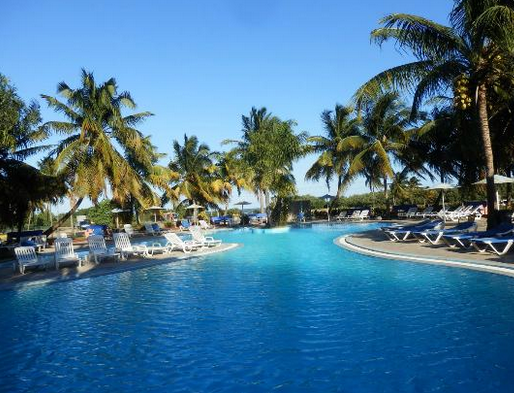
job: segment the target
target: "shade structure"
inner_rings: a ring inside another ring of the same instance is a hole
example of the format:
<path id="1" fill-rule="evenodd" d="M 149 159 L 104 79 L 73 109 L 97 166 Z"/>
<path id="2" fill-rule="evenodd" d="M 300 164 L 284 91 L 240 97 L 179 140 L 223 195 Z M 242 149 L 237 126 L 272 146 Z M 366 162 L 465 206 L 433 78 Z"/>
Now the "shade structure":
<path id="1" fill-rule="evenodd" d="M 116 218 L 116 228 L 119 228 L 119 214 L 121 213 L 130 212 L 130 210 L 126 210 L 118 208 L 116 208 L 111 210 L 111 213 L 115 214 Z"/>
<path id="2" fill-rule="evenodd" d="M 166 210 L 162 207 L 158 206 L 152 206 L 144 210 L 151 211 L 155 212 L 154 213 L 154 222 L 157 222 L 157 212 L 162 210 Z"/>
<path id="3" fill-rule="evenodd" d="M 204 207 L 200 205 L 194 203 L 186 207 L 186 209 L 193 209 L 193 222 L 197 223 L 197 213 L 198 209 L 203 209 Z"/>
<path id="4" fill-rule="evenodd" d="M 251 205 L 251 203 L 246 201 L 241 201 L 233 204 L 236 205 L 241 206 L 241 210 L 242 220 L 244 216 L 244 206 Z"/>
<path id="5" fill-rule="evenodd" d="M 506 177 L 508 176 L 498 175 L 494 175 L 494 183 L 497 184 L 510 184 L 514 183 L 514 178 Z M 480 180 L 472 184 L 475 185 L 483 185 L 487 184 L 487 180 L 488 179 L 484 178 Z M 496 192 L 496 198 L 498 209 L 500 206 L 500 198 L 498 190 Z"/>
<path id="6" fill-rule="evenodd" d="M 494 175 L 494 183 L 497 184 L 505 184 L 514 183 L 514 178 L 511 178 L 506 176 L 498 175 Z M 487 179 L 485 178 L 484 178 L 472 184 L 475 185 L 484 185 L 487 183 Z"/>
<path id="7" fill-rule="evenodd" d="M 445 206 L 445 191 L 448 190 L 458 188 L 458 186 L 447 183 L 439 183 L 427 188 L 430 190 L 441 190 L 442 192 L 442 204 L 443 212 L 445 212 L 446 211 Z M 444 221 L 446 216 L 444 213 L 443 215 L 443 219 Z"/>

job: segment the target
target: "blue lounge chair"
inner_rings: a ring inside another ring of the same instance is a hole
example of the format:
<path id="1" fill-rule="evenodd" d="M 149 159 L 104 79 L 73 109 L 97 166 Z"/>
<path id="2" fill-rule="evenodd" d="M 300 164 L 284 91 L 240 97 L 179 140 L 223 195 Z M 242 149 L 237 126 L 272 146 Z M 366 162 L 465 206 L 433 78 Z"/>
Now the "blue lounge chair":
<path id="1" fill-rule="evenodd" d="M 406 224 L 394 224 L 387 226 L 381 227 L 380 230 L 384 232 L 389 231 L 402 229 L 413 228 L 429 223 L 431 221 L 430 219 L 426 219 L 416 223 Z"/>
<path id="2" fill-rule="evenodd" d="M 435 230 L 426 230 L 413 232 L 413 235 L 417 238 L 420 243 L 424 243 L 427 241 L 434 245 L 438 244 L 443 236 L 444 235 L 456 235 L 473 231 L 475 231 L 477 227 L 477 222 L 465 222 L 459 224 L 454 227 L 449 229 Z"/>
<path id="3" fill-rule="evenodd" d="M 461 247 L 466 249 L 472 247 L 473 240 L 480 239 L 491 238 L 495 237 L 506 236 L 512 234 L 514 230 L 514 224 L 510 223 L 505 223 L 499 225 L 493 229 L 485 231 L 475 232 L 454 235 L 443 235 L 442 239 L 448 246 L 452 248 Z"/>
<path id="4" fill-rule="evenodd" d="M 495 253 L 499 256 L 506 254 L 510 249 L 514 243 L 514 236 L 509 236 L 498 237 L 484 238 L 480 238 L 472 240 L 472 246 L 478 251 L 482 253 L 486 252 L 489 247 L 494 253 Z M 499 248 L 501 245 L 502 249 Z"/>
<path id="5" fill-rule="evenodd" d="M 186 219 L 182 219 L 181 222 L 179 229 L 182 231 L 188 231 L 191 225 L 190 221 Z"/>
<path id="6" fill-rule="evenodd" d="M 414 232 L 421 232 L 427 230 L 431 230 L 442 229 L 444 226 L 444 220 L 434 220 L 427 223 L 420 225 L 409 227 L 405 227 L 402 229 L 395 229 L 388 231 L 383 231 L 388 237 L 391 241 L 404 241 L 409 239 Z"/>

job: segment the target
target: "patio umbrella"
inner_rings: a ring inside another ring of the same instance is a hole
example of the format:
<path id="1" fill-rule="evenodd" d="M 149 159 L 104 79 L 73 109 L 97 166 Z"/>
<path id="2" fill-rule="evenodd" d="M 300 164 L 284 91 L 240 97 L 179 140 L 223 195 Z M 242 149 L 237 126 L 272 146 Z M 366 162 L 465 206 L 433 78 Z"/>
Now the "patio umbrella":
<path id="1" fill-rule="evenodd" d="M 494 175 L 494 183 L 497 184 L 510 184 L 514 183 L 514 178 L 512 178 L 500 175 Z M 485 178 L 473 183 L 473 185 L 484 185 L 487 183 L 487 179 Z M 500 204 L 500 200 L 499 193 L 500 192 L 496 191 L 496 195 L 497 205 L 499 209 Z"/>
<path id="2" fill-rule="evenodd" d="M 119 228 L 119 214 L 122 213 L 131 211 L 129 210 L 125 210 L 118 208 L 114 208 L 116 209 L 111 210 L 111 213 L 115 214 L 116 218 L 116 228 Z"/>
<path id="3" fill-rule="evenodd" d="M 154 222 L 157 222 L 157 212 L 162 210 L 166 210 L 162 207 L 158 206 L 152 206 L 144 210 L 151 211 L 155 212 L 154 213 Z"/>
<path id="4" fill-rule="evenodd" d="M 335 197 L 329 194 L 326 194 L 321 197 L 320 198 L 324 200 L 327 206 L 327 221 L 330 221 L 330 209 L 329 204 L 333 199 L 334 201 Z"/>
<path id="5" fill-rule="evenodd" d="M 241 201 L 237 203 L 234 203 L 234 205 L 240 205 L 241 207 L 241 214 L 243 218 L 244 215 L 244 206 L 249 205 L 251 205 L 251 203 L 246 201 Z"/>
<path id="6" fill-rule="evenodd" d="M 444 200 L 445 192 L 446 190 L 453 189 L 457 188 L 457 186 L 451 184 L 445 183 L 440 183 L 427 188 L 430 190 L 441 190 L 442 192 L 442 207 L 444 212 L 445 210 L 445 198 Z M 443 215 L 443 219 L 445 219 L 445 215 Z"/>
<path id="7" fill-rule="evenodd" d="M 197 223 L 197 210 L 203 208 L 203 206 L 194 203 L 185 208 L 188 209 L 193 209 L 193 222 Z"/>

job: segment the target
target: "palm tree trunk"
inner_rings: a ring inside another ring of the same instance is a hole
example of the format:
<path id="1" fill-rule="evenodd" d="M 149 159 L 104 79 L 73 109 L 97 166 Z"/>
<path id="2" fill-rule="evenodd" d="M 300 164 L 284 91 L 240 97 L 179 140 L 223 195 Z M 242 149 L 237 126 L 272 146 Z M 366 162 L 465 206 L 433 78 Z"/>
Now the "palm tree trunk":
<path id="1" fill-rule="evenodd" d="M 388 188 L 387 177 L 384 177 L 383 181 L 384 187 L 384 197 L 386 205 L 386 212 L 389 216 L 390 209 L 390 206 L 388 196 Z"/>
<path id="2" fill-rule="evenodd" d="M 58 228 L 68 219 L 72 216 L 78 208 L 82 202 L 84 198 L 80 197 L 68 212 L 64 215 L 54 224 L 44 232 L 44 235 L 48 236 L 51 234 Z"/>
<path id="3" fill-rule="evenodd" d="M 483 150 L 485 158 L 486 170 L 486 183 L 488 214 L 487 225 L 488 229 L 497 224 L 498 218 L 497 212 L 498 208 L 496 201 L 496 187 L 494 181 L 494 175 L 495 171 L 494 164 L 494 159 L 490 133 L 487 109 L 487 95 L 486 86 L 482 84 L 478 88 L 478 100 L 477 98 L 479 124 L 483 145 Z"/>
<path id="4" fill-rule="evenodd" d="M 263 214 L 265 213 L 265 209 L 264 200 L 263 192 L 260 188 L 258 191 L 258 198 L 260 206 L 260 213 Z"/>
<path id="5" fill-rule="evenodd" d="M 267 220 L 267 224 L 270 228 L 273 224 L 272 221 L 272 217 L 270 205 L 270 199 L 269 190 L 264 190 L 265 203 L 266 209 Z"/>
<path id="6" fill-rule="evenodd" d="M 343 178 L 341 174 L 339 177 L 338 175 L 337 191 L 335 197 L 330 204 L 328 210 L 328 215 L 330 216 L 333 209 L 337 202 L 340 198 L 342 194 L 343 190 L 342 183 Z"/>

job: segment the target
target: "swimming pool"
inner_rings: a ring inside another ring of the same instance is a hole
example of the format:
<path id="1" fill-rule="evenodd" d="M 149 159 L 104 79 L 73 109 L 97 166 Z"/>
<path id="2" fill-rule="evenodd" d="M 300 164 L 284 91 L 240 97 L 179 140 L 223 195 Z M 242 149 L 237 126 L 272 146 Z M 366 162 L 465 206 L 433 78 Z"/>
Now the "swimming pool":
<path id="1" fill-rule="evenodd" d="M 459 269 L 378 259 L 352 253 L 333 245 L 333 239 L 342 234 L 370 228 L 373 224 L 348 224 L 344 225 L 321 225 L 279 233 L 255 231 L 227 232 L 216 235 L 226 241 L 244 243 L 243 247 L 226 253 L 123 273 L 14 291 L 0 291 L 0 391 L 5 392 L 250 392 L 282 391 L 287 392 L 514 392 L 514 280 L 506 277 Z"/>

